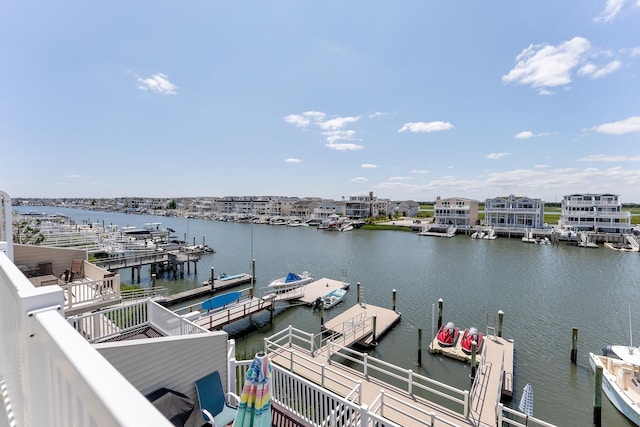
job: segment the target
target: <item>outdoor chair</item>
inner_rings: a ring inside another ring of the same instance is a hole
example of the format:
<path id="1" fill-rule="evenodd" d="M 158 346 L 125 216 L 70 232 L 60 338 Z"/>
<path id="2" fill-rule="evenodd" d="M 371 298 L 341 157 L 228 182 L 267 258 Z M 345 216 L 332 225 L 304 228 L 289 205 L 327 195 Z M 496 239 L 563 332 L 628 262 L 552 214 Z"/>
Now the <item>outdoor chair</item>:
<path id="1" fill-rule="evenodd" d="M 70 281 L 73 281 L 76 277 L 80 275 L 82 271 L 82 267 L 83 261 L 82 259 L 73 259 L 72 261 L 71 274 Z"/>
<path id="2" fill-rule="evenodd" d="M 221 427 L 233 422 L 240 399 L 236 394 L 229 392 L 225 395 L 220 375 L 218 371 L 216 371 L 200 379 L 195 382 L 199 403 L 204 420 L 208 423 L 216 427 Z M 236 406 L 232 406 L 228 401 L 233 399 Z"/>

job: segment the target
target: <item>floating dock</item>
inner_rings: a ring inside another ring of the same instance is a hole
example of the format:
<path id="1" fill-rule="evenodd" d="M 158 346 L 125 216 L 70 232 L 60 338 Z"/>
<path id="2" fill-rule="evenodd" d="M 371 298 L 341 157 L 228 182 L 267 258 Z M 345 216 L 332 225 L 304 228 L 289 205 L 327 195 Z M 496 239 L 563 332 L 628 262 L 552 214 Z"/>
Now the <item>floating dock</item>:
<path id="1" fill-rule="evenodd" d="M 158 302 L 162 305 L 169 306 L 193 299 L 204 297 L 208 295 L 211 295 L 218 291 L 229 288 L 245 284 L 250 283 L 252 278 L 250 274 L 243 273 L 241 274 L 232 276 L 230 279 L 215 279 L 212 287 L 210 280 L 209 280 L 207 285 L 178 293 L 169 296 L 165 299 Z"/>
<path id="2" fill-rule="evenodd" d="M 324 329 L 335 334 L 339 334 L 344 337 L 342 345 L 346 347 L 356 343 L 367 347 L 377 345 L 377 340 L 391 329 L 396 323 L 400 321 L 401 316 L 398 312 L 388 309 L 371 305 L 358 304 L 324 323 Z"/>

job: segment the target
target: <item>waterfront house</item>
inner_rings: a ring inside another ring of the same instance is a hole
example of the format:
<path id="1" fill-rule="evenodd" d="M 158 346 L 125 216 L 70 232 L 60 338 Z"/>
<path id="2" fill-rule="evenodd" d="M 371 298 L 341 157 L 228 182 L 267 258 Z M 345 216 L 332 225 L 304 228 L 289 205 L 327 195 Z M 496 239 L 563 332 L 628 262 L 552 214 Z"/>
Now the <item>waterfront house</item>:
<path id="1" fill-rule="evenodd" d="M 537 199 L 526 197 L 521 197 L 510 195 L 506 197 L 496 197 L 492 199 L 486 199 L 484 209 L 485 215 L 484 224 L 495 227 L 505 227 L 511 229 L 532 229 L 530 228 L 538 229 L 544 227 L 544 203 L 541 199 Z"/>
<path id="2" fill-rule="evenodd" d="M 350 196 L 346 202 L 345 209 L 345 213 L 348 218 L 353 220 L 364 219 L 371 217 L 376 217 L 380 215 L 389 215 L 391 212 L 391 203 L 389 199 L 378 199 L 371 191 L 368 195 Z"/>
<path id="3" fill-rule="evenodd" d="M 414 201 L 410 200 L 408 201 L 404 201 L 395 203 L 393 207 L 393 213 L 401 216 L 408 217 L 413 217 L 417 215 L 420 211 L 420 207 L 418 203 Z"/>
<path id="4" fill-rule="evenodd" d="M 478 223 L 478 208 L 479 202 L 471 199 L 456 197 L 441 199 L 438 195 L 434 207 L 434 224 L 438 226 L 454 226 L 460 229 L 467 229 L 472 227 Z"/>
<path id="5" fill-rule="evenodd" d="M 345 202 L 341 202 L 328 199 L 324 199 L 314 206 L 314 207 L 311 219 L 317 222 L 321 222 L 328 219 L 332 216 L 338 216 L 338 217 L 346 215 L 346 206 Z"/>
<path id="6" fill-rule="evenodd" d="M 605 193 L 603 194 L 595 194 L 588 193 L 584 194 L 578 194 L 564 195 L 561 204 L 561 213 L 560 224 L 563 229 L 571 229 L 577 231 L 589 231 L 609 233 L 630 233 L 632 228 L 630 212 L 622 210 L 622 206 L 618 195 Z"/>

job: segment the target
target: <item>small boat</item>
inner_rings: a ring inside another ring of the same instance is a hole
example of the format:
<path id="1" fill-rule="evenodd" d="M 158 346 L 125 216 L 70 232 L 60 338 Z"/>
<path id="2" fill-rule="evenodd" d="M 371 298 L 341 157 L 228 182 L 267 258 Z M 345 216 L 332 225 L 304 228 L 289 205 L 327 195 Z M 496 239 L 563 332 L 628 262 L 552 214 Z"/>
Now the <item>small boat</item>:
<path id="1" fill-rule="evenodd" d="M 472 350 L 472 342 L 475 341 L 476 343 L 476 352 L 479 353 L 483 342 L 483 334 L 478 331 L 476 327 L 466 328 L 461 341 L 461 347 L 463 351 L 467 354 L 471 354 Z"/>
<path id="2" fill-rule="evenodd" d="M 613 250 L 628 252 L 638 252 L 640 249 L 640 247 L 629 245 L 631 244 L 605 242 L 604 245 L 606 247 Z"/>
<path id="3" fill-rule="evenodd" d="M 337 289 L 323 297 L 323 301 L 324 309 L 329 309 L 340 303 L 346 294 L 346 289 Z"/>
<path id="4" fill-rule="evenodd" d="M 296 273 L 290 272 L 284 277 L 276 279 L 270 282 L 268 286 L 270 288 L 277 291 L 281 291 L 290 290 L 298 287 L 303 286 L 313 281 L 313 279 L 309 273 L 306 271 L 302 273 L 302 276 L 297 275 Z"/>
<path id="5" fill-rule="evenodd" d="M 459 328 L 455 326 L 453 322 L 449 322 L 446 324 L 442 324 L 436 336 L 438 344 L 442 347 L 451 347 L 455 345 L 458 339 L 459 333 Z"/>
<path id="6" fill-rule="evenodd" d="M 601 367 L 603 372 L 602 385 L 602 389 L 607 397 L 616 408 L 631 421 L 636 425 L 640 426 L 640 388 L 638 384 L 640 373 L 640 366 L 629 363 L 619 359 L 589 353 L 589 362 L 592 369 L 595 373 L 596 367 Z"/>

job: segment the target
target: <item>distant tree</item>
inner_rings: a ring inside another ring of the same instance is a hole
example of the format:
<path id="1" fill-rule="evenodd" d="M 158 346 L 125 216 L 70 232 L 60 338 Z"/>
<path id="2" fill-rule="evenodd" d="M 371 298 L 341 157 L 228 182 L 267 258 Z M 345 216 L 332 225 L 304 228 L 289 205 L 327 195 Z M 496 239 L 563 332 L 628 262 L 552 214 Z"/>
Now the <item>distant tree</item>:
<path id="1" fill-rule="evenodd" d="M 176 204 L 175 200 L 170 200 L 172 201 L 169 201 L 167 205 L 167 209 L 176 209 Z"/>

